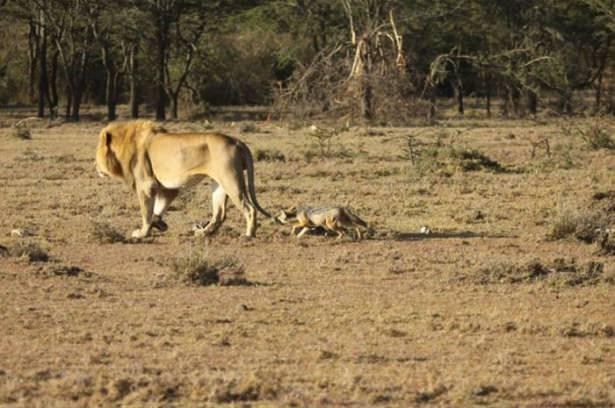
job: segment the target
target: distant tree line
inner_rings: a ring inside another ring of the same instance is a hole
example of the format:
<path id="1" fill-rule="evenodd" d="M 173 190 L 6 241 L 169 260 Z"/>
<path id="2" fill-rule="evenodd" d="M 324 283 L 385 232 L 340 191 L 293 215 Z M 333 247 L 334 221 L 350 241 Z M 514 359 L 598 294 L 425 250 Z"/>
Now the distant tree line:
<path id="1" fill-rule="evenodd" d="M 268 105 L 279 115 L 292 114 L 386 120 L 436 115 L 442 98 L 451 99 L 459 116 L 465 114 L 467 96 L 479 97 L 486 115 L 531 116 L 546 108 L 560 114 L 573 114 L 577 109 L 597 113 L 615 113 L 615 0 L 168 0 L 0 0 L 0 105 L 36 104 L 39 117 L 64 115 L 68 120 L 79 120 L 81 103 L 105 104 L 108 120 L 116 119 L 118 103 L 128 103 L 131 117 L 140 117 L 144 103 L 155 112 L 156 119 L 178 118 L 180 113 L 201 112 L 212 106 L 237 104 Z M 494 100 L 500 101 L 496 113 Z"/>

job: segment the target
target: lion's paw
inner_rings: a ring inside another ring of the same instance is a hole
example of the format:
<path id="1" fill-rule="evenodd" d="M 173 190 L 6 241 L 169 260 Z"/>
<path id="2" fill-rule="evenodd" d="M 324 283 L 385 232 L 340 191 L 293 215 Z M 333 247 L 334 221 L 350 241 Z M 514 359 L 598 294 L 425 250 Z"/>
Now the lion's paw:
<path id="1" fill-rule="evenodd" d="M 138 239 L 146 237 L 148 235 L 147 232 L 143 232 L 142 229 L 136 229 L 131 233 L 132 238 Z"/>

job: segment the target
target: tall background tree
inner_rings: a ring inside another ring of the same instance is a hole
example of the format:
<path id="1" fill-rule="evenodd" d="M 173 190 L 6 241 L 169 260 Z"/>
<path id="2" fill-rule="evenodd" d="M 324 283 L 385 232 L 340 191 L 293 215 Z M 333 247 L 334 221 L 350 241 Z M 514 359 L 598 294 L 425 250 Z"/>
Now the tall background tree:
<path id="1" fill-rule="evenodd" d="M 0 103 L 35 105 L 38 116 L 57 115 L 60 104 L 68 120 L 81 120 L 81 104 L 105 106 L 108 121 L 120 116 L 153 115 L 157 120 L 173 119 L 206 112 L 218 105 L 246 104 L 271 105 L 278 115 L 312 116 L 395 123 L 408 122 L 417 117 L 436 117 L 452 106 L 457 116 L 466 114 L 468 96 L 481 102 L 485 116 L 501 115 L 510 116 L 536 115 L 547 111 L 561 114 L 615 112 L 615 0 L 370 0 L 142 0 L 0 0 Z M 126 114 L 117 105 L 129 105 Z"/>

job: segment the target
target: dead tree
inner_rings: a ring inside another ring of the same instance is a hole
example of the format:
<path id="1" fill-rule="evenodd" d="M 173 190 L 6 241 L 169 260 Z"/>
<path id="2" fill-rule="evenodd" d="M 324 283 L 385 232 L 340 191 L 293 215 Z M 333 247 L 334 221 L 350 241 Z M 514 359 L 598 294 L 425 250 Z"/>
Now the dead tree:
<path id="1" fill-rule="evenodd" d="M 359 113 L 362 118 L 368 120 L 372 119 L 374 115 L 373 90 L 373 78 L 374 74 L 384 75 L 391 67 L 404 71 L 405 61 L 402 43 L 402 37 L 398 34 L 394 18 L 393 3 L 389 1 L 369 0 L 341 0 L 348 22 L 348 27 L 350 34 L 350 42 L 353 52 L 353 60 L 348 78 L 350 90 L 357 94 L 359 98 Z M 395 57 L 391 58 L 390 49 L 394 50 Z"/>

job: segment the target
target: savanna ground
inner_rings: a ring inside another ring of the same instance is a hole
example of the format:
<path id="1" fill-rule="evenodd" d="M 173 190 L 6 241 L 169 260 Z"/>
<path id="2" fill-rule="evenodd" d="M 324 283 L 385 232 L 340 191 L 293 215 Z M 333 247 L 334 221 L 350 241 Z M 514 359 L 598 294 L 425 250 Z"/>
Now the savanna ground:
<path id="1" fill-rule="evenodd" d="M 79 124 L 26 120 L 31 139 L 22 138 L 10 126 L 32 113 L 3 111 L 0 135 L 0 250 L 0 405 L 35 406 L 138 405 L 254 405 L 411 406 L 415 405 L 470 406 L 615 406 L 615 260 L 609 247 L 576 239 L 595 217 L 608 220 L 614 205 L 615 157 L 609 148 L 592 149 L 580 129 L 591 127 L 592 121 L 547 119 L 542 121 L 450 120 L 431 126 L 406 128 L 350 127 L 326 140 L 331 133 L 275 122 L 172 122 L 164 125 L 172 130 L 221 130 L 247 141 L 255 156 L 257 195 L 262 206 L 275 212 L 295 204 L 349 204 L 376 232 L 361 243 L 313 234 L 298 240 L 289 235 L 289 228 L 260 219 L 256 239 L 241 238 L 246 226 L 240 212 L 230 204 L 227 221 L 215 237 L 192 237 L 191 225 L 210 216 L 209 189 L 206 182 L 180 196 L 166 218 L 170 230 L 139 243 L 124 239 L 140 222 L 136 198 L 126 185 L 96 176 L 93 159 L 101 121 L 89 121 Z M 180 267 L 205 261 L 221 263 L 242 279 L 201 286 Z M 422 226 L 430 227 L 432 234 L 420 234 Z"/>

